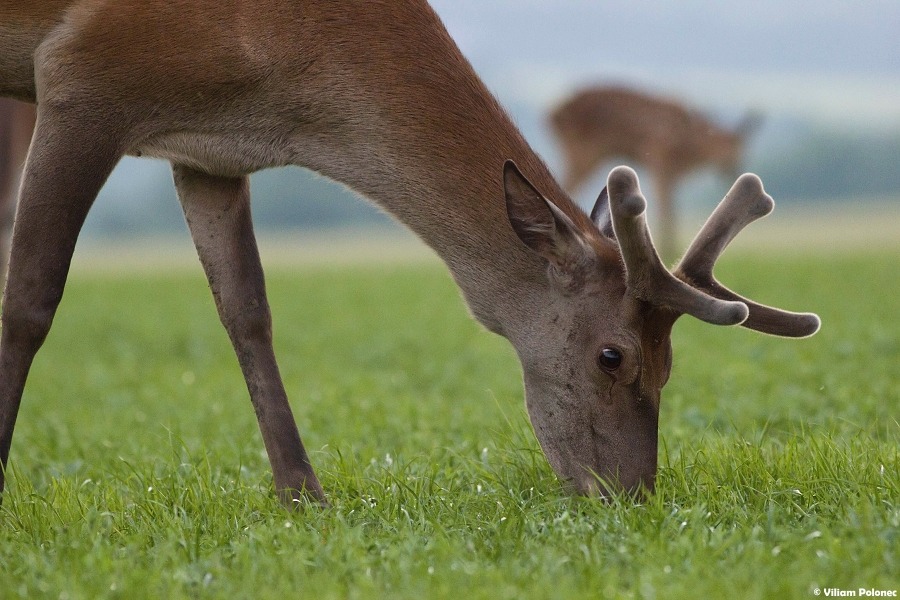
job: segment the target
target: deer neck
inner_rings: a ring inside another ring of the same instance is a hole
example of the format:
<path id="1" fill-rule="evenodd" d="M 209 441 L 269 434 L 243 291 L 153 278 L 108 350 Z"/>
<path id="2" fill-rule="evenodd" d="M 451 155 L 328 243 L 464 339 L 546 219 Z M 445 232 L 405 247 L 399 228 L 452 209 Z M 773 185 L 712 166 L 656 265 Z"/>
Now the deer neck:
<path id="1" fill-rule="evenodd" d="M 546 264 L 516 237 L 508 221 L 502 177 L 504 161 L 512 159 L 538 181 L 544 179 L 530 174 L 540 174 L 552 182 L 547 170 L 502 115 L 505 131 L 499 139 L 485 139 L 484 130 L 473 124 L 470 131 L 459 130 L 448 138 L 446 130 L 436 124 L 431 132 L 423 131 L 414 138 L 386 135 L 368 157 L 345 164 L 340 180 L 389 212 L 419 237 L 444 261 L 461 290 L 474 317 L 492 332 L 503 334 L 509 329 L 508 319 L 518 319 L 516 307 L 535 287 L 546 284 Z"/>
<path id="2" fill-rule="evenodd" d="M 336 137 L 325 151 L 320 147 L 313 168 L 351 187 L 394 215 L 431 247 L 444 260 L 464 295 L 474 316 L 490 330 L 504 335 L 510 320 L 520 318 L 517 308 L 536 287 L 546 285 L 546 263 L 522 244 L 508 223 L 503 182 L 504 161 L 513 159 L 528 178 L 567 212 L 578 210 L 561 190 L 540 158 L 536 155 L 447 36 L 443 54 L 433 53 L 438 44 L 430 44 L 431 58 L 405 62 L 395 54 L 391 86 L 361 77 L 361 87 L 343 90 L 342 100 L 362 98 L 368 118 L 353 123 L 353 128 Z"/>

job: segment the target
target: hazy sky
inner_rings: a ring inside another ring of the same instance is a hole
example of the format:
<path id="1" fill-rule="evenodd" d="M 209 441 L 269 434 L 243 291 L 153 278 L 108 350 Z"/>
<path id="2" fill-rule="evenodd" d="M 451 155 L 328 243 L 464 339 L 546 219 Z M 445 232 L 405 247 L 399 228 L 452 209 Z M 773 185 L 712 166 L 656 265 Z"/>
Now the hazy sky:
<path id="1" fill-rule="evenodd" d="M 670 93 L 706 107 L 738 112 L 747 107 L 850 126 L 900 127 L 900 4 L 897 0 L 865 0 L 858 2 L 827 0 L 759 0 L 753 3 L 704 0 L 611 2 L 600 0 L 435 0 L 431 2 L 462 49 L 498 96 L 509 105 L 526 105 L 541 110 L 581 83 L 608 80 L 633 83 L 643 88 Z"/>

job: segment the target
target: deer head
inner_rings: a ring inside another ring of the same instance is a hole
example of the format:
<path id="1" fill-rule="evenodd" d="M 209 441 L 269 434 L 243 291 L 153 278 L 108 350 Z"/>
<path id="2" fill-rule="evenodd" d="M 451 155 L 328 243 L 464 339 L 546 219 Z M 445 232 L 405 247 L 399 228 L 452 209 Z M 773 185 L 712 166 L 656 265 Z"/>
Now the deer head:
<path id="1" fill-rule="evenodd" d="M 511 225 L 522 242 L 546 261 L 546 283 L 540 295 L 529 299 L 533 312 L 545 314 L 531 320 L 526 331 L 509 334 L 523 365 L 527 409 L 537 437 L 553 469 L 579 493 L 604 494 L 610 489 L 653 490 L 657 464 L 658 419 L 661 393 L 672 367 L 671 328 L 683 313 L 716 325 L 739 325 L 770 334 L 801 338 L 817 332 L 820 322 L 816 315 L 787 312 L 748 301 L 718 283 L 711 272 L 718 256 L 743 227 L 770 212 L 775 205 L 754 174 L 741 175 L 703 227 L 674 271 L 666 270 L 656 252 L 645 219 L 645 204 L 635 172 L 626 166 L 614 169 L 588 220 L 572 218 L 534 188 L 511 161 L 504 166 L 507 210 Z"/>

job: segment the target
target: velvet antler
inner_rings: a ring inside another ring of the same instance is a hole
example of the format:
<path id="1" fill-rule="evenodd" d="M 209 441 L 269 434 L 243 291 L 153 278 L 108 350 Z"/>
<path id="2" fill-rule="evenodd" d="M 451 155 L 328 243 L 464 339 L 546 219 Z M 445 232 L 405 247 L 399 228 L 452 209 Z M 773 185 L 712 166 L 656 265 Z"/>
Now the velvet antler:
<path id="1" fill-rule="evenodd" d="M 713 275 L 713 268 L 717 259 L 734 237 L 748 224 L 770 213 L 774 207 L 774 201 L 764 190 L 761 180 L 755 174 L 743 174 L 735 183 L 698 233 L 674 272 L 676 277 L 716 298 L 744 303 L 749 308 L 749 315 L 743 326 L 768 334 L 790 337 L 806 337 L 814 334 L 820 327 L 820 317 L 811 313 L 795 313 L 763 305 L 744 298 L 720 284 Z"/>
<path id="2" fill-rule="evenodd" d="M 740 177 L 700 231 L 674 272 L 667 271 L 656 251 L 645 218 L 646 202 L 641 193 L 636 173 L 628 167 L 616 167 L 608 177 L 609 205 L 612 224 L 626 269 L 628 288 L 633 296 L 650 303 L 718 325 L 741 325 L 769 334 L 793 337 L 807 337 L 818 330 L 821 321 L 816 315 L 809 313 L 794 313 L 762 305 L 744 298 L 718 283 L 712 273 L 715 262 L 727 245 L 746 225 L 771 212 L 774 202 L 763 190 L 761 181 L 755 175 L 747 174 Z"/>

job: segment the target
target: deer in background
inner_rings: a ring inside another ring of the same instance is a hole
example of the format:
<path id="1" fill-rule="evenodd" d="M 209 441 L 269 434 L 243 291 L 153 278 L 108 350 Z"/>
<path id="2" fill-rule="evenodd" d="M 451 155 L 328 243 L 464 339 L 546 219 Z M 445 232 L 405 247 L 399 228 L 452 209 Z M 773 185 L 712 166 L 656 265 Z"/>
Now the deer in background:
<path id="1" fill-rule="evenodd" d="M 0 285 L 5 280 L 9 250 L 15 212 L 16 200 L 21 171 L 24 165 L 36 118 L 34 106 L 0 97 Z"/>
<path id="2" fill-rule="evenodd" d="M 575 492 L 604 494 L 607 489 L 652 490 L 656 471 L 659 401 L 672 365 L 670 330 L 682 313 L 719 325 L 740 325 L 768 333 L 802 338 L 818 330 L 819 318 L 762 306 L 734 294 L 714 281 L 711 270 L 718 255 L 743 226 L 772 209 L 757 177 L 741 177 L 674 273 L 662 266 L 646 229 L 643 200 L 634 171 L 621 167 L 610 173 L 608 187 L 589 218 L 564 192 L 459 51 L 430 6 L 422 0 L 293 1 L 281 0 L 119 0 L 111 4 L 92 0 L 18 0 L 0 4 L 0 94 L 38 103 L 37 125 L 23 176 L 2 313 L 0 341 L 0 452 L 5 467 L 28 370 L 47 333 L 61 299 L 76 239 L 96 194 L 119 159 L 127 153 L 171 160 L 175 186 L 220 316 L 232 342 L 254 406 L 280 498 L 289 503 L 305 496 L 323 503 L 327 500 L 298 432 L 273 352 L 271 316 L 251 220 L 248 173 L 264 168 L 295 163 L 350 186 L 396 216 L 436 251 L 450 270 L 477 321 L 513 344 L 523 367 L 526 407 L 538 440 L 552 468 Z"/>
<path id="3" fill-rule="evenodd" d="M 723 129 L 695 111 L 675 101 L 617 87 L 594 87 L 581 90 L 557 106 L 549 115 L 549 123 L 562 151 L 565 171 L 564 188 L 571 194 L 576 193 L 602 164 L 614 159 L 624 159 L 643 165 L 653 176 L 658 202 L 659 245 L 665 258 L 675 257 L 677 249 L 677 219 L 674 203 L 674 188 L 684 176 L 699 168 L 713 166 L 730 179 L 737 177 L 746 139 L 758 125 L 759 117 L 751 112 L 734 130 Z"/>

